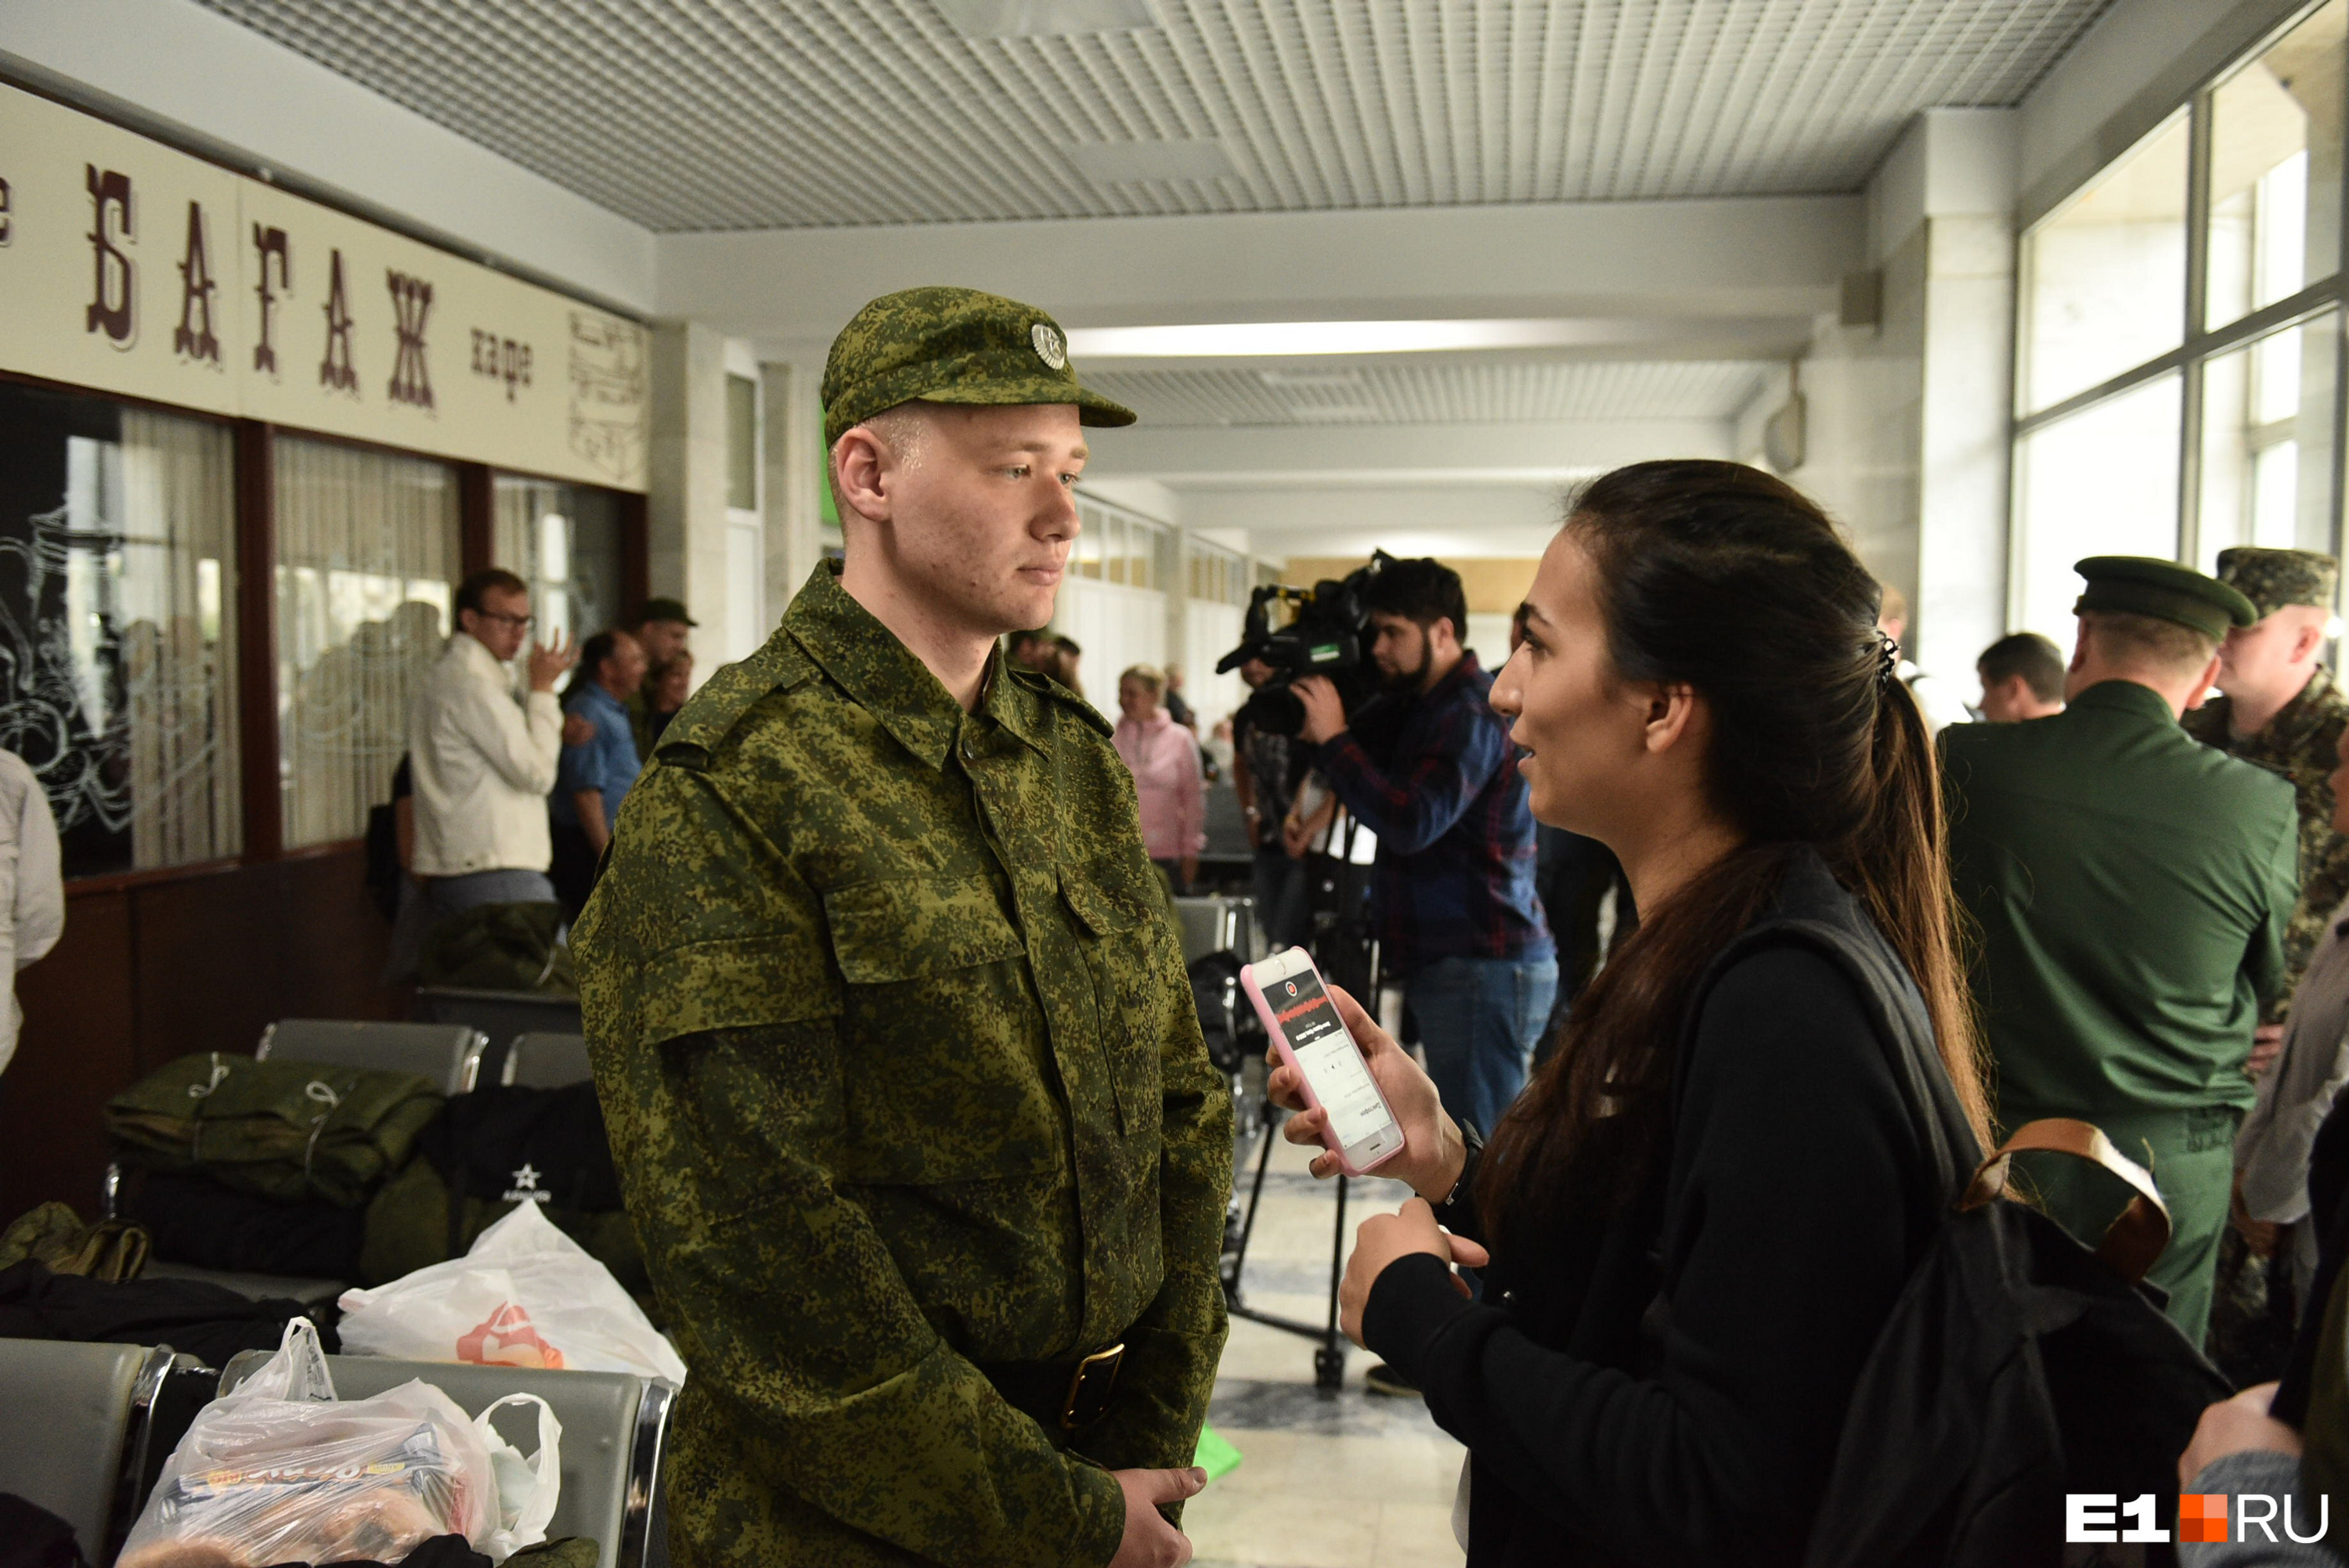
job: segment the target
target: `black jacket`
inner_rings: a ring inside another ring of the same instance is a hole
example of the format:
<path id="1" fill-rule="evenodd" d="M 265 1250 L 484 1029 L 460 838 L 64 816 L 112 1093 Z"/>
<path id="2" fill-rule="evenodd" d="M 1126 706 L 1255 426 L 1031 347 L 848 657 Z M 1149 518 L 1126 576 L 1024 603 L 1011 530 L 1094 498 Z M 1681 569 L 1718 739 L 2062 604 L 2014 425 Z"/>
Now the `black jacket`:
<path id="1" fill-rule="evenodd" d="M 1814 853 L 1797 854 L 1771 912 L 1722 954 L 1696 991 L 1679 1053 L 1670 1152 L 1633 1201 L 1495 1255 L 1481 1304 L 1460 1299 L 1439 1261 L 1423 1254 L 1397 1261 L 1375 1281 L 1363 1322 L 1367 1344 L 1424 1389 L 1432 1414 L 1472 1451 L 1471 1566 L 1780 1563 L 1798 1560 L 1859 1370 L 1974 1156 L 1964 1127 L 1920 1121 L 1893 1069 L 1940 1072 L 1922 998 L 1871 921 Z M 1438 1214 L 1456 1233 L 1482 1235 L 1466 1197 Z"/>

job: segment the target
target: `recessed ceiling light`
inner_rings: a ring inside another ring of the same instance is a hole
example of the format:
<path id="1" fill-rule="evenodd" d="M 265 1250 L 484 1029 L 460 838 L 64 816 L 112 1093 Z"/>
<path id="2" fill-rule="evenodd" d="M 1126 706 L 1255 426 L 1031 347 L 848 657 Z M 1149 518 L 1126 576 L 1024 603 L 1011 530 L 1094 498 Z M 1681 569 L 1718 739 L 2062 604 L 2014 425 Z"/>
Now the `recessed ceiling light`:
<path id="1" fill-rule="evenodd" d="M 958 34 L 968 38 L 1091 35 L 1116 31 L 1155 28 L 1160 25 L 1147 0 L 933 0 L 941 14 Z"/>
<path id="2" fill-rule="evenodd" d="M 1074 329 L 1068 333 L 1071 354 L 1092 358 L 1307 356 L 1568 346 L 1620 342 L 1625 334 L 1619 322 L 1562 319 L 1430 320 L 1252 323 Z"/>

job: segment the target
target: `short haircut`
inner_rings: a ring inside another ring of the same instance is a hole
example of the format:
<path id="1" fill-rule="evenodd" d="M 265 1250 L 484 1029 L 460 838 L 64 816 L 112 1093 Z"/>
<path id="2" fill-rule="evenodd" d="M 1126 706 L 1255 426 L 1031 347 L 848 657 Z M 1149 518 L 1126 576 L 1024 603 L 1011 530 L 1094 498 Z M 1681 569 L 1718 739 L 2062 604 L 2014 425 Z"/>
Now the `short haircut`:
<path id="1" fill-rule="evenodd" d="M 2216 639 L 2198 630 L 2167 619 L 2118 611 L 2098 610 L 2081 612 L 2078 619 L 2091 644 L 2108 664 L 2120 668 L 2167 676 L 2182 676 L 2199 669 L 2209 662 L 2218 645 Z"/>
<path id="2" fill-rule="evenodd" d="M 909 468 L 919 462 L 931 426 L 929 410 L 939 406 L 916 399 L 871 415 L 851 428 L 863 428 L 875 434 L 902 466 Z M 826 483 L 831 491 L 834 511 L 843 526 L 844 545 L 846 526 L 852 516 L 862 521 L 845 503 L 839 490 L 836 471 L 831 460 L 831 452 L 837 449 L 837 440 L 825 454 Z"/>
<path id="3" fill-rule="evenodd" d="M 456 612 L 485 613 L 485 595 L 492 590 L 511 594 L 528 594 L 528 584 L 517 574 L 504 568 L 491 567 L 468 574 L 460 584 L 455 598 Z"/>
<path id="4" fill-rule="evenodd" d="M 1119 676 L 1120 686 L 1130 680 L 1142 685 L 1150 690 L 1154 697 L 1163 697 L 1167 684 L 1164 673 L 1155 666 L 1145 664 L 1138 664 L 1126 668 Z"/>
<path id="5" fill-rule="evenodd" d="M 1051 634 L 1046 630 L 1026 630 L 1011 633 L 1009 638 L 1009 649 L 1014 653 L 1039 645 L 1050 645 L 1052 640 Z"/>
<path id="6" fill-rule="evenodd" d="M 1426 630 L 1440 619 L 1450 619 L 1455 638 L 1464 642 L 1467 634 L 1467 608 L 1461 577 L 1454 570 L 1431 558 L 1391 560 L 1371 579 L 1362 595 L 1367 610 L 1404 617 Z"/>
<path id="7" fill-rule="evenodd" d="M 581 671 L 600 673 L 601 664 L 616 651 L 618 632 L 606 629 L 587 638 L 580 647 L 577 663 Z"/>
<path id="8" fill-rule="evenodd" d="M 1054 645 L 1063 653 L 1072 656 L 1081 656 L 1082 649 L 1074 639 L 1063 634 L 1054 635 L 1051 639 Z"/>
<path id="9" fill-rule="evenodd" d="M 2018 632 L 1997 640 L 1982 652 L 1976 665 L 1984 687 L 2002 686 L 2019 675 L 2032 692 L 2042 702 L 2057 702 L 2063 700 L 2067 665 L 2059 647 L 2051 640 L 2036 633 Z"/>

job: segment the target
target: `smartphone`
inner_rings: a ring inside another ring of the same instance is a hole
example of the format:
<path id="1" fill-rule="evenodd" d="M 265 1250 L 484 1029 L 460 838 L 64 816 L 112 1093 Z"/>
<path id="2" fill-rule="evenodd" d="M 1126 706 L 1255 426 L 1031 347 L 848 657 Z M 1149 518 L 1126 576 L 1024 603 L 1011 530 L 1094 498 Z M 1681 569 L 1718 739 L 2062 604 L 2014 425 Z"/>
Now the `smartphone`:
<path id="1" fill-rule="evenodd" d="M 1404 1136 L 1373 1078 L 1356 1042 L 1346 1029 L 1309 954 L 1294 947 L 1240 971 L 1241 986 L 1259 1016 L 1282 1062 L 1300 1069 L 1308 1107 L 1330 1112 L 1322 1139 L 1349 1175 L 1363 1175 L 1402 1150 Z"/>

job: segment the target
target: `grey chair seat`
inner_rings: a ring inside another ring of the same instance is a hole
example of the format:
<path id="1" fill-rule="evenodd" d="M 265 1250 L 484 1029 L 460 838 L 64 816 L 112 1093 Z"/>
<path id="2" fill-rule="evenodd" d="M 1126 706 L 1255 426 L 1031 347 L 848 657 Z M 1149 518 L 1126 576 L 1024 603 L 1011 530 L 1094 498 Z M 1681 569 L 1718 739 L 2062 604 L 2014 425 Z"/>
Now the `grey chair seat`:
<path id="1" fill-rule="evenodd" d="M 378 1021 L 284 1019 L 268 1026 L 254 1052 L 256 1059 L 285 1059 L 420 1075 L 449 1095 L 472 1089 L 488 1037 L 478 1029 L 458 1023 L 429 1024 Z"/>
<path id="2" fill-rule="evenodd" d="M 560 1088 L 593 1079 L 585 1040 L 580 1035 L 534 1032 L 517 1036 L 508 1046 L 507 1066 L 502 1081 L 539 1088 Z"/>
<path id="3" fill-rule="evenodd" d="M 130 1495 L 146 1463 L 147 1418 L 173 1359 L 168 1351 L 132 1346 L 0 1339 L 0 1491 L 22 1497 L 70 1523 L 87 1559 L 106 1563 L 142 1500 Z"/>
<path id="4" fill-rule="evenodd" d="M 504 1395 L 524 1392 L 543 1397 L 562 1424 L 561 1494 L 547 1532 L 550 1539 L 583 1535 L 597 1542 L 600 1568 L 642 1568 L 647 1559 L 659 1470 L 675 1390 L 667 1382 L 624 1374 L 404 1361 L 386 1358 L 336 1356 L 326 1358 L 339 1398 L 365 1398 L 416 1378 L 439 1387 L 470 1415 L 477 1415 Z M 492 1418 L 500 1433 L 527 1457 L 537 1446 L 536 1413 L 532 1408 L 510 1406 Z M 220 1380 L 225 1394 L 268 1358 L 263 1352 L 248 1352 L 233 1359 Z"/>

